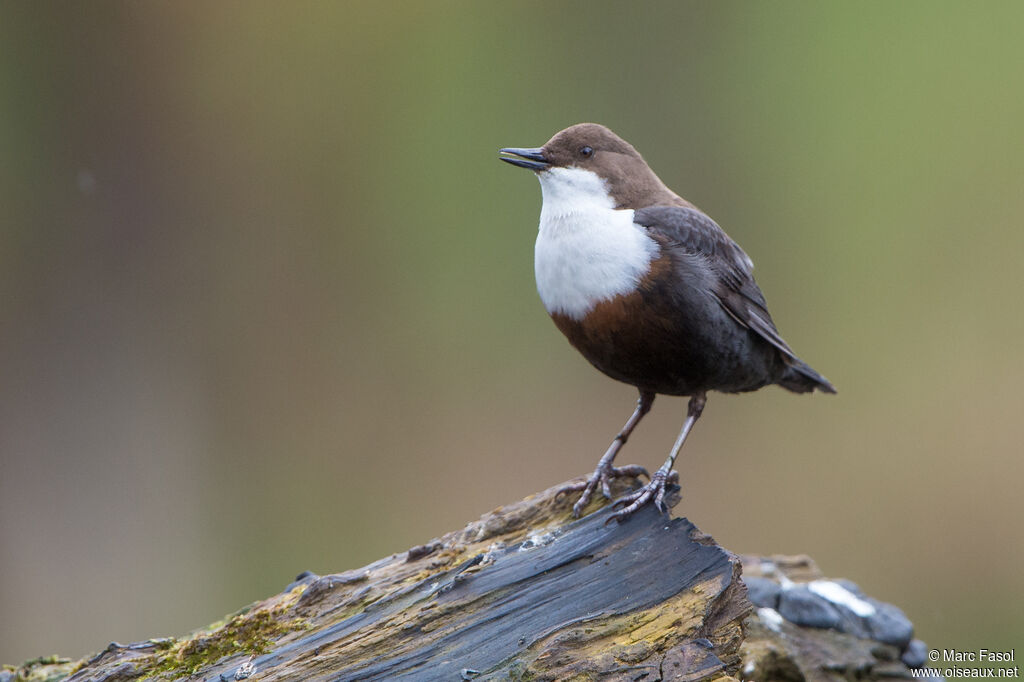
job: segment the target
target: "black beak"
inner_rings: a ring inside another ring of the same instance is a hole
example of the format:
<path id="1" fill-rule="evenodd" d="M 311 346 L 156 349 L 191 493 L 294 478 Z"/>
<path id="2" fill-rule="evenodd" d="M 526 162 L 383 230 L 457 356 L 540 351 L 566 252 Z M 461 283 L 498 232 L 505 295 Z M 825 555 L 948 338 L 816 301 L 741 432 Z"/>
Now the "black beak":
<path id="1" fill-rule="evenodd" d="M 499 156 L 500 160 L 504 161 L 513 165 L 536 171 L 542 171 L 547 169 L 551 166 L 542 153 L 542 148 L 504 148 L 499 151 L 507 156 Z"/>

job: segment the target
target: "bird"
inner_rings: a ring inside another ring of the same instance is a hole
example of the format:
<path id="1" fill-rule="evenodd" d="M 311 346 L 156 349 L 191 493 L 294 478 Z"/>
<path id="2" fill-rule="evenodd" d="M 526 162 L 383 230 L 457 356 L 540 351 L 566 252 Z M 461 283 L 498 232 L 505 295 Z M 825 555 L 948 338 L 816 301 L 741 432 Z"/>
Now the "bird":
<path id="1" fill-rule="evenodd" d="M 679 482 L 673 465 L 705 406 L 708 392 L 743 393 L 774 384 L 794 393 L 837 392 L 830 382 L 798 357 L 779 334 L 755 279 L 752 260 L 708 215 L 665 185 L 633 146 L 606 127 L 596 123 L 578 123 L 558 132 L 539 148 L 506 147 L 499 150 L 499 160 L 534 172 L 541 185 L 542 203 L 534 256 L 536 285 L 541 301 L 555 324 L 576 350 L 605 375 L 635 387 L 640 394 L 634 410 L 586 481 L 565 486 L 560 493 L 581 492 L 572 510 L 578 518 L 597 488 L 610 500 L 612 478 L 645 476 L 650 480 L 616 501 L 618 511 L 609 518 L 622 522 L 643 506 L 653 503 L 664 514 L 666 488 Z M 614 466 L 614 459 L 659 395 L 689 397 L 684 422 L 664 464 L 651 476 L 639 465 Z"/>

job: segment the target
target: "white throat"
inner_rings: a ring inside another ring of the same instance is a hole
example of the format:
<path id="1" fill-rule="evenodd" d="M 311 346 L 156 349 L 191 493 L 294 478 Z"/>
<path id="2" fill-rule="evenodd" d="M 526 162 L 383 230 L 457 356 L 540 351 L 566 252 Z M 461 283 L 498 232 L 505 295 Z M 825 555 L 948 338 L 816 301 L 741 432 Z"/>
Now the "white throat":
<path id="1" fill-rule="evenodd" d="M 635 290 L 659 251 L 657 244 L 642 227 L 633 223 L 633 209 L 617 210 L 603 180 L 593 172 L 577 168 L 552 168 L 538 174 L 542 189 L 543 201 L 535 250 L 535 274 L 539 294 L 548 312 L 562 314 L 579 321 L 598 303 Z"/>

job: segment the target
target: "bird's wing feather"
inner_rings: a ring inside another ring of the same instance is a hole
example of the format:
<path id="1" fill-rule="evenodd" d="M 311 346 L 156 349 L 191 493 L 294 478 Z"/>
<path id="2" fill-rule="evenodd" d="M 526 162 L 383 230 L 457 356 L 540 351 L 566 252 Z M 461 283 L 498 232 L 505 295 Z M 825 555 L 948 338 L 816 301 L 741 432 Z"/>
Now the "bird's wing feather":
<path id="1" fill-rule="evenodd" d="M 753 263 L 747 254 L 708 216 L 696 209 L 672 206 L 653 206 L 634 211 L 634 222 L 659 235 L 670 244 L 688 253 L 704 256 L 718 280 L 713 293 L 723 309 L 741 325 L 752 330 L 791 359 L 796 360 L 796 356 L 779 334 L 768 312 L 765 300 L 753 277 Z"/>

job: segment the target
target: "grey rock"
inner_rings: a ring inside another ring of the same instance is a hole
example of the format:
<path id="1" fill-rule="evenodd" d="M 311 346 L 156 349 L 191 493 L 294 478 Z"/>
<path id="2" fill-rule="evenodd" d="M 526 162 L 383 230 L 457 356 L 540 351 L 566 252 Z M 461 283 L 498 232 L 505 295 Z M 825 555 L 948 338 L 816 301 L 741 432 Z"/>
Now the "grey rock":
<path id="1" fill-rule="evenodd" d="M 918 639 L 913 639 L 908 645 L 901 657 L 902 662 L 910 668 L 921 668 L 926 664 L 929 649 L 923 641 Z"/>
<path id="2" fill-rule="evenodd" d="M 758 577 L 745 577 L 743 580 L 747 587 L 749 600 L 756 606 L 776 609 L 778 606 L 781 589 L 779 584 L 769 579 Z"/>
<path id="3" fill-rule="evenodd" d="M 902 610 L 891 604 L 869 598 L 868 601 L 876 608 L 875 613 L 865 618 L 871 638 L 884 643 L 891 644 L 902 650 L 907 648 L 913 636 L 913 626 Z"/>
<path id="4" fill-rule="evenodd" d="M 800 585 L 780 592 L 778 611 L 785 619 L 797 624 L 809 627 L 839 629 L 842 619 L 840 612 L 832 603 L 810 591 L 806 586 Z"/>
<path id="5" fill-rule="evenodd" d="M 829 602 L 837 611 L 840 615 L 840 623 L 837 629 L 845 633 L 862 638 L 871 638 L 871 634 L 868 626 L 864 618 L 858 615 L 850 609 L 842 604 L 838 604 Z"/>
<path id="6" fill-rule="evenodd" d="M 865 594 L 856 583 L 850 580 L 843 578 L 831 580 L 856 596 L 862 599 L 866 598 Z"/>

